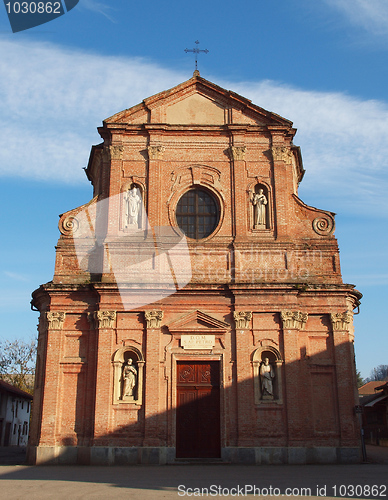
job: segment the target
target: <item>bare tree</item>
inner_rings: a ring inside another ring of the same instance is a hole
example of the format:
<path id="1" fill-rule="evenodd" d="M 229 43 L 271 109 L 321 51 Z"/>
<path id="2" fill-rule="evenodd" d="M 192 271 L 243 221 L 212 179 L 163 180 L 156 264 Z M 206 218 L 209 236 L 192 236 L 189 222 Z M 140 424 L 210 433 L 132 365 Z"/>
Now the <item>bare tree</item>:
<path id="1" fill-rule="evenodd" d="M 379 365 L 372 370 L 370 375 L 367 380 L 368 381 L 383 381 L 387 379 L 388 379 L 388 365 Z"/>
<path id="2" fill-rule="evenodd" d="M 16 387 L 32 394 L 34 386 L 34 381 L 37 343 L 35 339 L 32 339 L 26 342 L 21 340 L 9 341 L 0 341 L 0 378 Z"/>

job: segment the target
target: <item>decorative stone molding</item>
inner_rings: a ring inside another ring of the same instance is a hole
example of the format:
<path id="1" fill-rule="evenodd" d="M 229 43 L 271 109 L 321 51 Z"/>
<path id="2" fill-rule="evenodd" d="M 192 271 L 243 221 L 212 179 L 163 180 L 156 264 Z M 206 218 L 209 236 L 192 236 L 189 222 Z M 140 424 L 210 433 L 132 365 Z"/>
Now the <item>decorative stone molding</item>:
<path id="1" fill-rule="evenodd" d="M 245 159 L 246 147 L 247 146 L 231 146 L 229 149 L 229 154 L 231 159 L 236 161 Z"/>
<path id="2" fill-rule="evenodd" d="M 110 146 L 110 151 L 111 159 L 114 160 L 121 160 L 123 157 L 123 153 L 124 149 L 123 145 L 114 145 Z"/>
<path id="3" fill-rule="evenodd" d="M 249 327 L 250 320 L 252 319 L 252 312 L 248 311 L 234 311 L 233 314 L 236 329 L 248 329 Z"/>
<path id="4" fill-rule="evenodd" d="M 61 330 L 63 327 L 64 322 L 66 314 L 65 312 L 52 312 L 50 311 L 46 313 L 46 319 L 48 323 L 48 328 L 50 329 L 57 330 Z"/>
<path id="5" fill-rule="evenodd" d="M 221 171 L 218 169 L 204 165 L 191 165 L 193 166 L 183 167 L 171 173 L 171 193 L 167 201 L 168 205 L 176 192 L 186 188 L 190 183 L 195 184 L 212 184 L 219 194 L 223 197 L 221 181 Z"/>
<path id="6" fill-rule="evenodd" d="M 83 223 L 88 224 L 86 221 L 85 216 L 88 210 L 92 210 L 94 214 L 95 209 L 94 205 L 98 202 L 98 195 L 97 195 L 85 204 L 77 208 L 61 214 L 58 222 L 58 226 L 60 233 L 66 237 L 71 237 L 78 231 L 80 227 Z"/>
<path id="7" fill-rule="evenodd" d="M 109 145 L 111 146 L 106 146 L 104 147 L 102 155 L 103 155 L 103 160 L 107 161 L 114 160 L 121 160 L 123 156 L 123 153 L 124 149 L 123 145 Z"/>
<path id="8" fill-rule="evenodd" d="M 347 311 L 339 313 L 332 313 L 331 312 L 330 317 L 332 324 L 333 331 L 339 331 L 348 330 L 350 326 L 352 319 L 352 314 Z"/>
<path id="9" fill-rule="evenodd" d="M 147 328 L 160 328 L 161 324 L 161 321 L 163 317 L 163 311 L 159 310 L 153 310 L 149 311 L 145 311 L 145 317 L 147 324 Z"/>
<path id="10" fill-rule="evenodd" d="M 314 219 L 312 223 L 313 230 L 318 234 L 324 236 L 332 234 L 334 230 L 335 225 L 333 217 L 327 214 L 323 215 L 325 216 L 319 217 Z"/>
<path id="11" fill-rule="evenodd" d="M 308 313 L 303 313 L 299 311 L 292 311 L 286 310 L 281 312 L 281 317 L 283 324 L 283 329 L 295 329 L 304 330 L 308 317 Z"/>
<path id="12" fill-rule="evenodd" d="M 272 148 L 272 152 L 273 160 L 276 161 L 284 161 L 284 163 L 288 164 L 292 164 L 293 156 L 293 155 L 289 147 L 279 146 L 275 146 L 273 147 Z"/>
<path id="13" fill-rule="evenodd" d="M 79 227 L 79 223 L 77 219 L 74 215 L 70 215 L 66 217 L 62 220 L 61 218 L 58 228 L 59 227 L 60 233 L 66 236 L 70 236 L 75 233 L 78 229 Z"/>
<path id="14" fill-rule="evenodd" d="M 156 145 L 158 146 L 148 146 L 147 148 L 148 152 L 148 156 L 150 160 L 154 160 L 161 159 L 165 150 L 165 147 L 160 145 Z"/>
<path id="15" fill-rule="evenodd" d="M 97 324 L 99 329 L 107 329 L 114 328 L 116 319 L 116 311 L 96 311 L 95 316 Z"/>

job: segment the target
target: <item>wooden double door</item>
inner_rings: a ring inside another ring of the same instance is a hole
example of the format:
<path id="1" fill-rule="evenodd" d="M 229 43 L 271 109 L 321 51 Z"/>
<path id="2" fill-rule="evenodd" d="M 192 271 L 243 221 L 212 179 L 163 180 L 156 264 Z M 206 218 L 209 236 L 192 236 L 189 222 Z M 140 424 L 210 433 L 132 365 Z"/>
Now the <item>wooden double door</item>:
<path id="1" fill-rule="evenodd" d="M 177 404 L 176 427 L 176 458 L 219 458 L 221 451 L 220 428 L 220 367 L 218 361 L 195 361 L 193 362 L 177 362 Z"/>

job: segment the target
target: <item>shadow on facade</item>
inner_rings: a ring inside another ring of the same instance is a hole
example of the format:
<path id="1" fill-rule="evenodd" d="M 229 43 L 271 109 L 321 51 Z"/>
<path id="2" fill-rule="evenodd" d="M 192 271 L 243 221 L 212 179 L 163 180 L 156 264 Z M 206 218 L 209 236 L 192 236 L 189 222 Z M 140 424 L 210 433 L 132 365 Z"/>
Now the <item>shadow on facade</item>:
<path id="1" fill-rule="evenodd" d="M 178 380 L 176 385 L 174 409 L 147 416 L 147 399 L 143 396 L 142 405 L 137 409 L 133 408 L 134 403 L 124 403 L 111 407 L 111 416 L 117 411 L 131 422 L 126 425 L 117 425 L 114 431 L 97 435 L 99 419 L 95 412 L 88 414 L 88 401 L 81 397 L 74 398 L 76 420 L 73 434 L 64 437 L 54 446 L 40 446 L 39 467 L 22 468 L 2 475 L 2 479 L 37 482 L 97 483 L 104 487 L 134 490 L 151 490 L 177 493 L 179 485 L 189 488 L 209 488 L 213 485 L 220 485 L 224 488 L 234 488 L 238 485 L 256 485 L 261 488 L 279 488 L 282 494 L 286 488 L 305 489 L 308 495 L 319 496 L 316 488 L 326 486 L 326 495 L 337 496 L 333 489 L 342 480 L 354 477 L 354 484 L 371 484 L 371 480 L 382 482 L 382 465 L 363 465 L 362 475 L 357 465 L 330 465 L 334 463 L 360 463 L 360 447 L 358 421 L 354 411 L 357 393 L 355 380 L 344 380 L 345 370 L 354 370 L 353 359 L 343 354 L 354 348 L 347 342 L 309 356 L 303 348 L 298 351 L 299 360 L 278 366 L 274 380 L 274 400 L 266 399 L 257 391 L 262 381 L 254 373 L 254 356 L 249 364 L 252 376 L 236 384 L 232 383 L 240 376 L 236 371 L 237 362 L 233 364 L 231 381 L 225 381 L 226 360 L 214 361 L 219 370 L 219 389 L 216 374 L 210 384 L 196 384 L 200 394 L 194 395 L 190 383 L 180 391 Z M 175 464 L 169 467 L 142 467 L 141 464 Z M 152 374 L 148 373 L 145 361 L 144 380 L 152 384 Z M 82 392 L 85 387 L 77 375 L 77 391 Z M 305 468 L 298 465 L 320 463 L 326 466 Z M 201 446 L 212 453 L 206 458 L 201 451 Z M 73 464 L 86 465 L 82 467 L 52 467 Z M 214 405 L 218 400 L 220 412 L 214 412 Z M 30 448 L 30 461 L 34 462 L 34 450 Z M 200 362 L 206 363 L 208 359 L 203 355 Z M 176 404 L 182 392 L 181 404 Z M 246 467 L 238 467 L 233 465 L 242 463 Z M 215 463 L 228 464 L 222 468 Z M 101 465 L 115 465 L 116 467 L 101 467 Z"/>
<path id="2" fill-rule="evenodd" d="M 134 388 L 142 393 L 142 400 L 116 397 L 114 387 L 110 397 L 116 398 L 112 406 L 101 400 L 101 394 L 96 394 L 96 384 L 87 380 L 97 380 L 96 367 L 89 367 L 84 377 L 71 365 L 63 367 L 64 372 L 73 374 L 74 393 L 62 395 L 67 408 L 58 408 L 57 433 L 63 436 L 54 442 L 30 442 L 27 461 L 31 464 L 71 464 L 114 465 L 187 463 L 199 461 L 263 465 L 267 464 L 350 463 L 360 462 L 360 429 L 353 407 L 358 403 L 352 343 L 343 343 L 334 347 L 332 343 L 324 350 L 308 356 L 305 347 L 299 348 L 296 361 L 284 364 L 270 347 L 253 352 L 249 364 L 214 356 L 205 355 L 175 362 L 173 379 L 162 378 L 149 368 L 145 359 L 143 381 L 137 381 L 142 387 Z M 273 396 L 264 393 L 260 366 L 267 356 L 272 370 Z M 162 406 L 171 408 L 155 413 Z M 103 432 L 110 425 L 113 432 Z M 70 432 L 64 434 L 66 427 Z"/>

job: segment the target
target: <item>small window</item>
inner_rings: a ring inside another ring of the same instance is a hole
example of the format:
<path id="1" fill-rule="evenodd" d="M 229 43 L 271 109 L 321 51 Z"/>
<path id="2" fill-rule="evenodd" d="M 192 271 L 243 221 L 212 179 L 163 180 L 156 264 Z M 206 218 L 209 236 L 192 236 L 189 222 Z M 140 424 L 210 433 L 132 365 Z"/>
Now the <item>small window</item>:
<path id="1" fill-rule="evenodd" d="M 205 238 L 213 233 L 217 226 L 219 221 L 219 211 L 216 199 L 205 189 L 197 188 L 193 188 L 184 194 L 180 199 L 177 205 L 176 212 L 176 217 L 178 226 L 189 238 L 196 239 L 201 239 Z"/>

